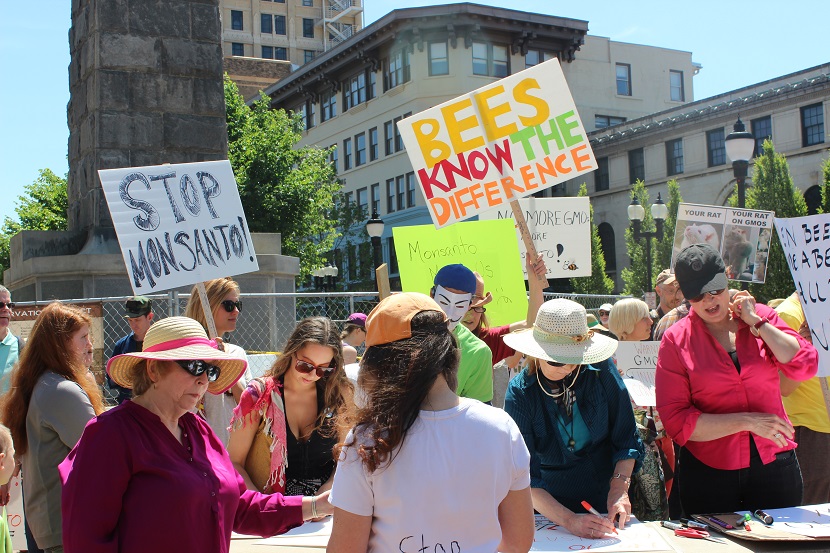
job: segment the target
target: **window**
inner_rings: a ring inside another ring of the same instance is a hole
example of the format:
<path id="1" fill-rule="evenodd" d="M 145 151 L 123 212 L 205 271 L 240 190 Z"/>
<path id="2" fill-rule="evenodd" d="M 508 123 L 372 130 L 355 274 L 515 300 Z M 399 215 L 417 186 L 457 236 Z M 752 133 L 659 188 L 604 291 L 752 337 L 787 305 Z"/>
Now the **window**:
<path id="1" fill-rule="evenodd" d="M 681 102 L 685 101 L 685 96 L 683 72 L 675 70 L 670 70 L 670 95 L 671 101 Z"/>
<path id="2" fill-rule="evenodd" d="M 368 188 L 364 187 L 357 190 L 356 194 L 358 207 L 361 215 L 366 215 L 368 207 L 367 198 L 367 189 Z"/>
<path id="3" fill-rule="evenodd" d="M 410 80 L 410 68 L 408 51 L 405 49 L 394 52 L 387 60 L 385 77 L 384 92 L 407 82 Z"/>
<path id="4" fill-rule="evenodd" d="M 387 195 L 387 213 L 392 213 L 396 211 L 395 206 L 395 183 L 394 179 L 387 179 L 386 183 Z"/>
<path id="5" fill-rule="evenodd" d="M 285 1 L 286 0 L 272 0 L 276 3 L 283 3 L 284 5 Z"/>
<path id="6" fill-rule="evenodd" d="M 608 157 L 604 157 L 600 158 L 597 158 L 598 168 L 595 174 L 595 191 L 599 192 L 600 191 L 608 190 L 610 181 L 609 176 L 609 168 Z"/>
<path id="7" fill-rule="evenodd" d="M 676 139 L 665 142 L 666 151 L 667 171 L 668 176 L 680 174 L 684 172 L 683 151 L 683 146 L 682 139 Z"/>
<path id="8" fill-rule="evenodd" d="M 620 95 L 631 96 L 632 94 L 630 67 L 630 64 L 626 64 L 616 63 L 616 86 L 617 94 Z"/>
<path id="9" fill-rule="evenodd" d="M 540 50 L 529 50 L 525 56 L 525 62 L 526 68 L 534 66 L 538 64 L 556 57 L 556 55 L 551 52 Z"/>
<path id="10" fill-rule="evenodd" d="M 315 58 L 315 51 L 311 50 L 304 50 L 304 63 L 307 63 L 311 61 Z"/>
<path id="11" fill-rule="evenodd" d="M 772 134 L 771 117 L 767 116 L 751 120 L 750 124 L 752 133 L 755 138 L 755 148 L 753 157 L 763 154 L 763 144 L 765 140 L 772 140 Z"/>
<path id="12" fill-rule="evenodd" d="M 302 0 L 302 5 L 305 6 L 309 7 L 313 7 L 313 0 Z"/>
<path id="13" fill-rule="evenodd" d="M 314 20 L 307 18 L 303 18 L 302 22 L 303 26 L 303 37 L 308 38 L 314 38 Z"/>
<path id="14" fill-rule="evenodd" d="M 415 195 L 415 177 L 414 172 L 410 172 L 406 174 L 406 194 L 407 208 L 415 207 L 416 198 Z"/>
<path id="15" fill-rule="evenodd" d="M 262 54 L 261 58 L 268 59 L 273 59 L 274 57 L 274 51 L 273 47 L 269 46 L 262 46 L 261 48 Z"/>
<path id="16" fill-rule="evenodd" d="M 638 180 L 645 181 L 644 164 L 644 152 L 642 148 L 636 149 L 628 152 L 629 169 L 630 177 L 630 183 L 633 184 Z"/>
<path id="17" fill-rule="evenodd" d="M 394 238 L 391 236 L 387 238 L 387 245 L 389 253 L 389 273 L 394 274 L 399 273 L 397 257 L 394 245 Z"/>
<path id="18" fill-rule="evenodd" d="M 385 137 L 385 155 L 390 155 L 395 153 L 394 146 L 394 136 L 393 121 L 388 121 L 384 123 Z"/>
<path id="19" fill-rule="evenodd" d="M 374 161 L 379 158 L 378 135 L 378 131 L 377 127 L 374 127 L 369 130 L 369 151 L 370 161 Z"/>
<path id="20" fill-rule="evenodd" d="M 329 157 L 330 162 L 333 166 L 335 174 L 337 174 L 338 170 L 338 150 L 335 144 L 330 146 L 331 150 Z"/>
<path id="21" fill-rule="evenodd" d="M 824 143 L 824 128 L 823 105 L 820 103 L 801 108 L 802 144 L 803 147 Z"/>
<path id="22" fill-rule="evenodd" d="M 275 47 L 274 52 L 275 50 L 275 54 L 274 59 L 281 60 L 288 60 L 287 49 L 288 48 L 282 47 Z"/>
<path id="23" fill-rule="evenodd" d="M 286 15 L 274 15 L 274 29 L 275 34 L 280 35 L 286 35 Z"/>
<path id="24" fill-rule="evenodd" d="M 380 201 L 379 182 L 371 185 L 370 189 L 371 199 L 371 207 L 372 213 L 380 213 Z"/>
<path id="25" fill-rule="evenodd" d="M 445 40 L 444 42 L 434 42 L 429 44 L 429 72 L 430 76 L 443 75 L 449 75 L 448 58 L 448 53 L 447 44 Z"/>
<path id="26" fill-rule="evenodd" d="M 404 149 L 403 141 L 397 123 L 401 121 L 402 117 L 396 117 L 393 121 L 395 144 L 395 151 L 398 152 L 403 151 Z"/>
<path id="27" fill-rule="evenodd" d="M 708 167 L 712 167 L 726 164 L 725 140 L 724 133 L 724 129 L 720 128 L 706 132 L 707 149 L 708 153 Z"/>
<path id="28" fill-rule="evenodd" d="M 261 14 L 261 33 L 273 34 L 273 22 L 271 14 Z"/>
<path id="29" fill-rule="evenodd" d="M 298 106 L 294 111 L 301 114 L 305 129 L 307 130 L 314 127 L 315 104 L 310 101 L 306 101 L 306 102 Z"/>
<path id="30" fill-rule="evenodd" d="M 404 175 L 400 175 L 396 177 L 397 199 L 397 210 L 402 210 L 406 208 L 405 201 L 405 184 Z"/>
<path id="31" fill-rule="evenodd" d="M 343 143 L 344 148 L 344 157 L 343 155 L 344 163 L 344 171 L 351 169 L 352 159 L 352 147 L 351 138 L 346 138 Z"/>
<path id="32" fill-rule="evenodd" d="M 231 26 L 232 30 L 243 30 L 243 12 L 236 10 L 231 10 Z"/>
<path id="33" fill-rule="evenodd" d="M 337 93 L 332 89 L 328 89 L 321 94 L 321 122 L 331 119 L 337 115 Z"/>
<path id="34" fill-rule="evenodd" d="M 241 43 L 232 43 L 232 55 L 235 56 L 244 56 L 244 45 Z"/>
<path id="35" fill-rule="evenodd" d="M 366 75 L 364 71 L 347 80 L 344 87 L 344 111 L 345 111 L 362 103 L 366 102 Z"/>
<path id="36" fill-rule="evenodd" d="M 603 115 L 595 115 L 595 128 L 597 129 L 604 128 L 615 125 L 624 123 L 627 119 L 624 117 L 611 116 Z"/>
<path id="37" fill-rule="evenodd" d="M 489 43 L 473 42 L 473 74 L 502 78 L 509 74 L 508 51 L 507 46 L 496 45 Z"/>
<path id="38" fill-rule="evenodd" d="M 606 271 L 611 272 L 616 272 L 616 257 L 615 236 L 613 228 L 608 222 L 599 223 L 598 230 L 606 266 Z"/>
<path id="39" fill-rule="evenodd" d="M 360 133 L 354 137 L 355 143 L 355 167 L 360 166 L 366 163 L 366 146 L 365 133 Z"/>

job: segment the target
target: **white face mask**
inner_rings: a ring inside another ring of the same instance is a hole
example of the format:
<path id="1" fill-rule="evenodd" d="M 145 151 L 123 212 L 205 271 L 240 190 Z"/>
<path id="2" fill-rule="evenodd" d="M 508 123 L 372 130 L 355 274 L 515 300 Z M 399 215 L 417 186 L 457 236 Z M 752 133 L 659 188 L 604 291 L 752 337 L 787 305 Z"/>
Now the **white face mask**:
<path id="1" fill-rule="evenodd" d="M 472 294 L 468 293 L 459 294 L 448 291 L 440 285 L 435 286 L 434 299 L 445 313 L 448 318 L 448 328 L 452 331 L 463 318 L 471 306 Z"/>

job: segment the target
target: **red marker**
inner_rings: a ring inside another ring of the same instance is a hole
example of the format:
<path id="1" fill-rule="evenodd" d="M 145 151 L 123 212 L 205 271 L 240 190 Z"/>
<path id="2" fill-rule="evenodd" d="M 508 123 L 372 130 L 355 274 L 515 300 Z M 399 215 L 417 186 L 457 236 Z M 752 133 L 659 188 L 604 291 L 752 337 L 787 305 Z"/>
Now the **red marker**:
<path id="1" fill-rule="evenodd" d="M 601 518 L 605 518 L 586 501 L 582 501 L 581 503 L 584 508 L 589 512 Z M 616 534 L 619 534 L 615 526 L 612 531 Z"/>

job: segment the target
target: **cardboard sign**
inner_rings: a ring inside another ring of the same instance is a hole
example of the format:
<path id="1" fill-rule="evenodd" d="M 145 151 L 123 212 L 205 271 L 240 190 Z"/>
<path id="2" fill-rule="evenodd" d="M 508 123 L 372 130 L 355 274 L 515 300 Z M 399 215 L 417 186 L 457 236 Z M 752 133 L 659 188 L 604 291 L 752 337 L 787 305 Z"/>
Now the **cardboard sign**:
<path id="1" fill-rule="evenodd" d="M 830 376 L 830 311 L 828 304 L 830 297 L 830 222 L 830 214 L 824 214 L 787 219 L 775 218 L 774 223 L 790 269 L 796 288 L 799 293 L 804 313 L 812 335 L 812 342 L 819 354 L 819 359 L 817 376 Z"/>
<path id="2" fill-rule="evenodd" d="M 596 161 L 558 61 L 552 59 L 400 121 L 398 127 L 434 224 L 438 229 L 466 219 L 487 210 L 506 205 L 511 201 L 534 193 L 597 168 Z"/>
<path id="3" fill-rule="evenodd" d="M 433 285 L 435 275 L 444 265 L 460 263 L 478 273 L 484 278 L 485 290 L 492 293 L 494 300 L 486 306 L 487 316 L 492 326 L 509 324 L 526 319 L 528 304 L 512 220 L 503 220 L 467 222 L 440 230 L 430 225 L 424 225 L 393 228 L 394 241 L 403 291 L 417 292 L 428 294 Z"/>
<path id="4" fill-rule="evenodd" d="M 519 203 L 538 253 L 542 255 L 547 268 L 546 278 L 563 278 L 591 276 L 591 236 L 590 205 L 588 197 L 568 198 L 540 198 L 530 197 L 521 199 Z M 508 205 L 484 212 L 479 215 L 479 220 L 514 219 L 514 213 Z M 519 239 L 519 247 L 522 269 L 527 280 L 527 272 L 524 260 L 527 254 L 527 250 L 523 242 Z M 517 228 L 516 233 L 518 238 L 519 232 Z"/>
<path id="5" fill-rule="evenodd" d="M 220 161 L 102 170 L 99 174 L 121 248 L 134 294 L 146 294 L 194 284 L 213 279 L 256 271 L 258 264 L 233 173 L 229 161 Z"/>
<path id="6" fill-rule="evenodd" d="M 27 550 L 27 543 L 25 535 L 25 520 L 22 496 L 22 480 L 20 474 L 9 481 L 9 490 L 10 500 L 6 507 L 6 520 L 12 542 L 12 546 L 15 551 Z"/>
<path id="7" fill-rule="evenodd" d="M 770 242 L 772 231 L 774 212 L 695 204 L 679 203 L 672 259 L 672 269 L 678 253 L 691 244 L 707 243 L 719 251 L 725 263 L 727 278 L 743 282 L 764 283 L 765 279 Z"/>
<path id="8" fill-rule="evenodd" d="M 617 368 L 623 376 L 623 381 L 627 388 L 632 401 L 636 404 L 643 407 L 656 406 L 655 382 L 656 364 L 660 341 L 640 341 L 634 342 L 620 341 L 615 354 Z"/>

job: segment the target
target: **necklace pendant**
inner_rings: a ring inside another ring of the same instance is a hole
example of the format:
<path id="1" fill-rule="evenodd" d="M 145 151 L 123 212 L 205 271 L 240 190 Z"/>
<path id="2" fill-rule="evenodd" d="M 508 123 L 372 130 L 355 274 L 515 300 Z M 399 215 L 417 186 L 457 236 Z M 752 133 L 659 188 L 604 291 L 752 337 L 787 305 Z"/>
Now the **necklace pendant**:
<path id="1" fill-rule="evenodd" d="M 568 442 L 568 449 L 573 452 L 576 444 L 574 439 L 572 438 L 570 438 Z"/>

